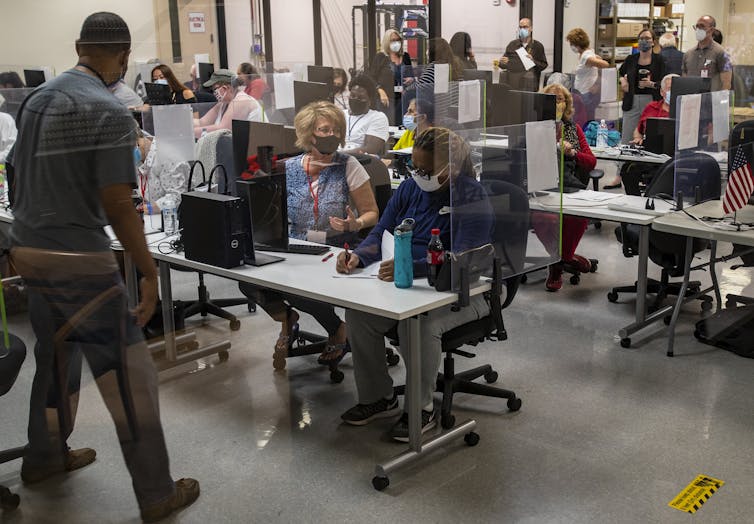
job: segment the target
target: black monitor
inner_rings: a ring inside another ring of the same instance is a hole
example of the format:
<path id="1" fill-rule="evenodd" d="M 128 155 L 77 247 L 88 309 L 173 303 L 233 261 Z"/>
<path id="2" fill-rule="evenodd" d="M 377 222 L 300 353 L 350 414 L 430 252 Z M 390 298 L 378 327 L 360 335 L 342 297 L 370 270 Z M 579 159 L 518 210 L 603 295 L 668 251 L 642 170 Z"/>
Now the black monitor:
<path id="1" fill-rule="evenodd" d="M 236 173 L 234 178 L 239 178 L 248 165 L 247 158 L 258 154 L 258 146 L 272 146 L 274 155 L 280 159 L 298 154 L 302 151 L 296 145 L 296 134 L 294 128 L 280 124 L 261 122 L 253 122 L 242 120 L 232 120 L 233 156 Z"/>
<path id="2" fill-rule="evenodd" d="M 465 69 L 463 72 L 463 80 L 484 80 L 488 84 L 492 84 L 492 71 L 485 70 L 471 69 Z"/>
<path id="3" fill-rule="evenodd" d="M 198 65 L 198 73 L 201 86 L 202 85 L 209 80 L 211 76 L 214 71 L 214 63 L 203 63 L 199 62 Z"/>
<path id="4" fill-rule="evenodd" d="M 147 97 L 147 102 L 151 105 L 166 105 L 172 103 L 171 91 L 169 85 L 153 83 L 144 83 Z"/>
<path id="5" fill-rule="evenodd" d="M 675 153 L 675 136 L 676 120 L 668 118 L 656 118 L 652 117 L 646 119 L 645 136 L 643 143 L 643 148 L 652 153 L 663 154 L 673 157 Z"/>
<path id="6" fill-rule="evenodd" d="M 504 86 L 493 84 L 487 93 L 488 106 L 487 119 L 487 127 L 497 127 L 523 124 L 527 122 L 536 121 L 554 120 L 556 116 L 556 98 L 554 94 L 548 94 L 525 91 L 511 90 Z"/>
<path id="7" fill-rule="evenodd" d="M 247 205 L 249 212 L 244 214 L 244 221 L 250 225 L 253 238 L 253 245 L 263 245 L 283 250 L 288 248 L 288 225 L 287 202 L 286 173 L 279 173 L 257 176 L 248 180 L 239 181 L 237 185 L 239 196 Z"/>
<path id="8" fill-rule="evenodd" d="M 677 97 L 691 94 L 708 93 L 711 89 L 711 78 L 707 78 L 691 76 L 685 77 L 673 77 L 671 84 L 671 96 L 669 114 L 671 119 L 675 119 L 676 111 Z"/>
<path id="9" fill-rule="evenodd" d="M 298 113 L 303 107 L 312 102 L 323 100 L 333 102 L 333 96 L 331 88 L 328 84 L 312 82 L 308 82 L 294 81 L 294 98 L 295 112 Z"/>
<path id="10" fill-rule="evenodd" d="M 315 66 L 309 65 L 307 68 L 307 76 L 308 82 L 322 83 L 327 84 L 332 91 L 333 83 L 333 67 L 325 66 Z"/>
<path id="11" fill-rule="evenodd" d="M 32 88 L 37 87 L 42 84 L 46 81 L 45 74 L 43 70 L 38 70 L 24 69 L 24 73 L 25 83 L 27 87 Z"/>

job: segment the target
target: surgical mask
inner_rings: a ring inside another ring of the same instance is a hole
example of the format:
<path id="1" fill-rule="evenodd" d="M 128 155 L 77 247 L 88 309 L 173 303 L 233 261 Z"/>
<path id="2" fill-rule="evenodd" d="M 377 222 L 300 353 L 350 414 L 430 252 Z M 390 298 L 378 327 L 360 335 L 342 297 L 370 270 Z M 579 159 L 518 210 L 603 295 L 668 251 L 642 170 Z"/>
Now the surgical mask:
<path id="1" fill-rule="evenodd" d="M 356 115 L 360 115 L 366 113 L 369 109 L 369 103 L 365 100 L 353 98 L 349 98 L 349 107 L 352 114 Z"/>
<path id="2" fill-rule="evenodd" d="M 220 87 L 222 88 L 215 89 L 213 93 L 217 101 L 220 102 L 223 100 L 228 90 L 224 87 Z"/>
<path id="3" fill-rule="evenodd" d="M 523 40 L 527 39 L 529 36 L 529 30 L 525 28 L 519 28 L 518 33 L 520 39 Z"/>
<path id="4" fill-rule="evenodd" d="M 161 78 L 162 79 L 157 79 L 152 83 L 163 85 L 168 85 L 168 83 L 167 79 Z"/>
<path id="5" fill-rule="evenodd" d="M 559 102 L 561 103 L 556 103 L 556 119 L 557 121 L 561 121 L 566 108 L 566 103 L 564 102 Z"/>
<path id="6" fill-rule="evenodd" d="M 580 54 L 580 50 L 574 45 L 570 45 L 571 51 L 577 54 Z"/>
<path id="7" fill-rule="evenodd" d="M 413 131 L 416 127 L 417 126 L 415 116 L 413 115 L 404 115 L 403 118 L 403 127 L 409 131 Z"/>
<path id="8" fill-rule="evenodd" d="M 403 44 L 399 41 L 394 41 L 389 44 L 389 48 L 392 52 L 397 53 L 401 50 Z"/>
<path id="9" fill-rule="evenodd" d="M 448 168 L 447 164 L 442 170 L 428 177 L 424 173 L 422 170 L 417 169 L 412 174 L 412 178 L 420 189 L 425 192 L 434 192 L 440 189 L 443 185 L 439 180 L 440 175 Z"/>
<path id="10" fill-rule="evenodd" d="M 695 31 L 695 36 L 697 41 L 703 41 L 706 37 L 708 32 L 704 29 L 698 28 Z"/>
<path id="11" fill-rule="evenodd" d="M 671 96 L 671 92 L 669 91 L 667 91 L 664 96 L 664 100 L 666 104 L 670 105 Z"/>
<path id="12" fill-rule="evenodd" d="M 314 147 L 317 151 L 323 155 L 328 155 L 334 153 L 339 147 L 341 142 L 341 138 L 335 135 L 322 136 L 324 137 L 316 136 L 314 137 L 316 142 L 315 141 Z"/>
<path id="13" fill-rule="evenodd" d="M 142 157 L 140 148 L 137 145 L 134 149 L 134 161 L 136 166 L 138 167 L 138 166 L 142 161 Z"/>
<path id="14" fill-rule="evenodd" d="M 652 47 L 652 42 L 644 40 L 639 40 L 638 45 L 638 49 L 641 51 L 645 52 L 650 50 L 653 46 Z"/>

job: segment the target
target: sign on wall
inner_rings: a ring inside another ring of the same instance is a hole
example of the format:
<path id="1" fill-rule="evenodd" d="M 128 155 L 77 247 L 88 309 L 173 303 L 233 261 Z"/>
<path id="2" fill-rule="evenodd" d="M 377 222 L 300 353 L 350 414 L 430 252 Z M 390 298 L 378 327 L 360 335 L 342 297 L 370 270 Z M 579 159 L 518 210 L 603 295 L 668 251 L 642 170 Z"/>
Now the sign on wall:
<path id="1" fill-rule="evenodd" d="M 189 32 L 194 33 L 205 33 L 205 14 L 202 12 L 189 12 Z"/>

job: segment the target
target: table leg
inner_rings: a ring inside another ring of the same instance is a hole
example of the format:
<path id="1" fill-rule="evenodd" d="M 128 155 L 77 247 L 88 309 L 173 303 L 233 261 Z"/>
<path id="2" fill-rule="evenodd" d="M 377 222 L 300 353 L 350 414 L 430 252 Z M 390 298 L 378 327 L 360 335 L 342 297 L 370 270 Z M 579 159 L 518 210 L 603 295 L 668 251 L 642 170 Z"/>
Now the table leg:
<path id="1" fill-rule="evenodd" d="M 686 248 L 684 264 L 684 277 L 672 315 L 669 327 L 668 340 L 667 356 L 672 357 L 673 355 L 674 338 L 677 319 L 684 301 L 690 278 L 691 264 L 693 257 L 693 237 L 686 237 Z"/>
<path id="2" fill-rule="evenodd" d="M 637 280 L 636 317 L 636 323 L 643 322 L 646 318 L 647 273 L 649 245 L 649 241 L 650 225 L 640 226 L 639 235 L 639 256 Z"/>
<path id="3" fill-rule="evenodd" d="M 712 283 L 714 290 L 715 294 L 715 298 L 717 306 L 717 313 L 722 309 L 722 299 L 716 272 L 716 256 L 717 240 L 712 240 L 710 248 L 710 272 Z"/>

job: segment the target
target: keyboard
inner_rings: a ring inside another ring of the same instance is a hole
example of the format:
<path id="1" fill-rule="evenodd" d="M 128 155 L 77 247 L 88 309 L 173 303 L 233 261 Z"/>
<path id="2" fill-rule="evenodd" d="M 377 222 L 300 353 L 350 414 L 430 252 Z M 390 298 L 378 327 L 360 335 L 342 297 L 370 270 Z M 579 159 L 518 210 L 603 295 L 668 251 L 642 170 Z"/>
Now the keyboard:
<path id="1" fill-rule="evenodd" d="M 275 247 L 262 244 L 255 244 L 255 248 L 262 251 L 283 252 L 295 254 L 316 255 L 320 255 L 325 253 L 332 249 L 328 246 L 325 246 L 313 244 L 296 244 L 290 243 L 286 249 L 279 247 Z"/>

